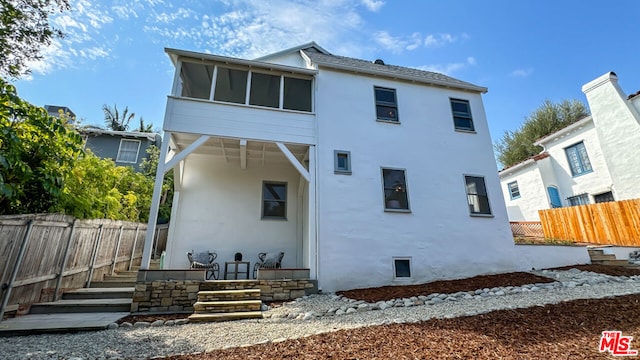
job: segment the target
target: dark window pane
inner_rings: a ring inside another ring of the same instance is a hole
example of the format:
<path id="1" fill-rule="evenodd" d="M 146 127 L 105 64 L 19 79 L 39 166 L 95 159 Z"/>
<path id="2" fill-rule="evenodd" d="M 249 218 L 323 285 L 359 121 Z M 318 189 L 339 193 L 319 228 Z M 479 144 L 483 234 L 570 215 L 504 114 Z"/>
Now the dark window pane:
<path id="1" fill-rule="evenodd" d="M 347 154 L 342 153 L 338 153 L 340 154 L 337 154 L 337 166 L 339 170 L 348 170 L 348 158 Z"/>
<path id="2" fill-rule="evenodd" d="M 264 186 L 264 196 L 263 194 L 265 200 L 286 200 L 286 188 L 285 184 L 281 184 L 265 183 Z"/>
<path id="3" fill-rule="evenodd" d="M 376 102 L 384 102 L 392 104 L 396 104 L 395 91 L 396 90 L 389 89 L 375 88 L 375 92 Z"/>
<path id="4" fill-rule="evenodd" d="M 263 208 L 263 217 L 277 217 L 284 218 L 286 217 L 285 210 L 285 203 L 277 201 L 264 201 Z"/>
<path id="5" fill-rule="evenodd" d="M 472 214 L 491 214 L 488 197 L 486 191 L 485 183 L 484 178 L 480 177 L 469 176 L 465 176 L 465 179 L 467 190 L 469 209 Z"/>
<path id="6" fill-rule="evenodd" d="M 280 76 L 257 73 L 253 72 L 251 77 L 250 104 L 254 105 L 278 108 L 279 106 Z"/>
<path id="7" fill-rule="evenodd" d="M 248 71 L 230 69 L 218 67 L 214 97 L 214 100 L 228 102 L 244 104 L 246 97 L 246 91 Z"/>
<path id="8" fill-rule="evenodd" d="M 293 78 L 285 77 L 284 82 L 284 91 L 283 108 L 292 110 L 307 111 L 311 111 L 311 80 Z"/>
<path id="9" fill-rule="evenodd" d="M 473 131 L 474 129 L 472 120 L 468 118 L 454 117 L 454 124 L 456 129 L 465 130 L 469 130 Z"/>
<path id="10" fill-rule="evenodd" d="M 610 202 L 615 201 L 613 196 L 612 192 L 607 192 L 602 194 L 594 195 L 595 204 L 596 203 Z"/>
<path id="11" fill-rule="evenodd" d="M 286 184 L 282 183 L 263 183 L 263 197 L 262 214 L 263 218 L 279 218 L 286 219 L 286 202 L 287 196 Z"/>
<path id="12" fill-rule="evenodd" d="M 397 121 L 397 109 L 393 107 L 382 106 L 378 106 L 376 107 L 377 113 L 377 118 L 380 119 L 388 120 Z"/>
<path id="13" fill-rule="evenodd" d="M 385 209 L 402 209 L 407 210 L 409 209 L 407 189 L 406 188 L 405 174 L 403 170 L 383 169 L 384 192 L 385 198 Z"/>
<path id="14" fill-rule="evenodd" d="M 461 130 L 465 130 L 474 131 L 474 129 L 469 102 L 467 100 L 463 100 L 451 99 L 451 105 L 453 114 L 454 122 L 455 129 Z"/>
<path id="15" fill-rule="evenodd" d="M 411 277 L 410 266 L 410 261 L 406 259 L 396 259 L 394 260 L 395 264 L 395 276 L 396 278 L 403 277 Z"/>
<path id="16" fill-rule="evenodd" d="M 183 62 L 181 71 L 182 89 L 181 96 L 209 100 L 211 87 L 213 70 L 214 66 L 212 65 L 196 64 L 195 63 Z"/>

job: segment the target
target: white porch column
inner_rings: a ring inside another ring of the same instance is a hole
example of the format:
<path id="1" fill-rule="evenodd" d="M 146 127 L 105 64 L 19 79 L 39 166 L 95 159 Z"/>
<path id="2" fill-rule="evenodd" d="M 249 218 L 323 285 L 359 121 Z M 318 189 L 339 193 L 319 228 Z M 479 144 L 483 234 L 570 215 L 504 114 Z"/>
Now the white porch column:
<path id="1" fill-rule="evenodd" d="M 165 172 L 165 162 L 169 147 L 171 133 L 165 131 L 165 139 L 163 139 L 159 156 L 150 210 L 147 230 L 146 232 L 140 269 L 144 270 L 148 270 L 150 265 L 151 255 L 160 202 L 163 180 Z"/>
<path id="2" fill-rule="evenodd" d="M 308 168 L 309 174 L 308 185 L 308 205 L 309 209 L 308 214 L 308 225 L 309 257 L 308 261 L 310 270 L 310 277 L 319 281 L 319 275 L 318 258 L 319 254 L 318 247 L 317 216 L 317 196 L 316 163 L 316 150 L 315 146 L 309 146 L 309 164 Z"/>

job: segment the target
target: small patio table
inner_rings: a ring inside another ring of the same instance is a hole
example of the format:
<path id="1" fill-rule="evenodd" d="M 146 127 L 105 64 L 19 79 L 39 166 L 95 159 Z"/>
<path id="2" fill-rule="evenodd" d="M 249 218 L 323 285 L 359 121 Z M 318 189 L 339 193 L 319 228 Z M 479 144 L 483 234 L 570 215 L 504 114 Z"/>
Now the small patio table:
<path id="1" fill-rule="evenodd" d="M 238 274 L 244 275 L 246 279 L 249 279 L 249 275 L 250 263 L 249 261 L 225 261 L 224 279 L 228 281 L 227 275 L 232 275 L 234 279 L 238 280 Z M 244 265 L 244 269 L 240 268 Z"/>

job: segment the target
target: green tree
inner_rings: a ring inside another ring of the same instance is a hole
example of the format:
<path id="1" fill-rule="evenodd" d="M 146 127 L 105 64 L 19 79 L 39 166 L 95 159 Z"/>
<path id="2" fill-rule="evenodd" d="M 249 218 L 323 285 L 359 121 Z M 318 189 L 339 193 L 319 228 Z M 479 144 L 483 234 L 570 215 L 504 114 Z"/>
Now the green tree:
<path id="1" fill-rule="evenodd" d="M 172 202 L 173 202 L 174 184 L 173 168 L 164 174 L 162 189 L 162 193 L 158 213 L 158 217 L 159 221 L 168 221 L 170 217 Z M 159 160 L 160 150 L 154 145 L 148 147 L 146 151 L 149 156 L 141 162 L 140 166 L 144 174 L 154 183 Z"/>
<path id="2" fill-rule="evenodd" d="M 115 104 L 113 108 L 105 104 L 104 104 L 102 108 L 104 115 L 104 119 L 106 127 L 111 130 L 118 131 L 129 131 L 129 124 L 135 117 L 135 113 L 128 111 L 128 106 L 120 113 Z"/>
<path id="3" fill-rule="evenodd" d="M 528 116 L 522 126 L 518 129 L 514 131 L 505 131 L 502 138 L 493 145 L 497 153 L 497 161 L 505 167 L 509 167 L 521 162 L 543 151 L 541 147 L 534 145 L 535 141 L 549 134 L 559 130 L 589 115 L 587 107 L 581 102 L 577 100 L 565 100 L 560 103 L 554 103 L 549 100 L 545 100 L 543 104 Z"/>
<path id="4" fill-rule="evenodd" d="M 54 13 L 69 10 L 68 0 L 0 0 L 0 75 L 17 78 L 29 71 L 26 62 L 42 59 L 41 49 L 51 44 L 52 39 L 63 37 L 62 31 L 53 28 L 49 22 L 49 16 Z"/>
<path id="5" fill-rule="evenodd" d="M 139 132 L 152 133 L 153 131 L 153 124 L 145 124 L 145 123 L 142 117 L 140 117 L 139 122 L 139 127 L 135 130 Z"/>
<path id="6" fill-rule="evenodd" d="M 82 140 L 79 134 L 66 126 L 66 120 L 49 116 L 45 109 L 32 105 L 19 97 L 15 87 L 0 78 L 0 214 L 47 212 L 57 204 L 65 184 L 69 177 L 75 161 L 82 153 Z"/>

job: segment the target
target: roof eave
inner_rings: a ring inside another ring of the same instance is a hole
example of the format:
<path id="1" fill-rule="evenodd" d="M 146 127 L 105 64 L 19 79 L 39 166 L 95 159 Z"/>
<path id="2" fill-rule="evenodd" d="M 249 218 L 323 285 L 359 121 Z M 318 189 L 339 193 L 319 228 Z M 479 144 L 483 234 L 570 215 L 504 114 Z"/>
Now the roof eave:
<path id="1" fill-rule="evenodd" d="M 534 142 L 534 145 L 541 146 L 546 143 L 550 141 L 554 138 L 558 136 L 564 135 L 566 133 L 570 132 L 575 129 L 585 125 L 592 120 L 592 116 L 589 115 L 574 123 L 567 126 L 566 127 L 539 139 Z"/>

